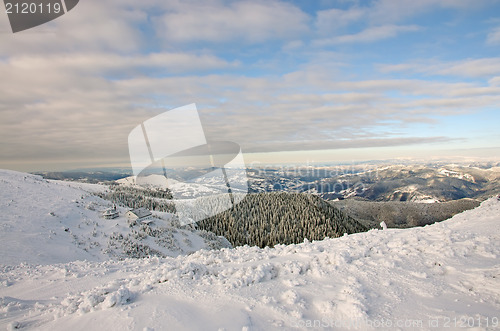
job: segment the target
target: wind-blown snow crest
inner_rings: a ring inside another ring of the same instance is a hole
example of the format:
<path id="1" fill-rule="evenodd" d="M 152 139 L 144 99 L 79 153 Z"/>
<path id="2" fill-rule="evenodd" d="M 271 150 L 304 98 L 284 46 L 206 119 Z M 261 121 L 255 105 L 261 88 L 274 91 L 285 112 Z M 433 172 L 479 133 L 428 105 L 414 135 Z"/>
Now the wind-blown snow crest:
<path id="1" fill-rule="evenodd" d="M 0 275 L 0 325 L 23 329 L 52 330 L 83 329 L 138 330 L 276 330 L 333 328 L 342 330 L 407 329 L 460 329 L 462 324 L 481 330 L 491 329 L 500 316 L 500 202 L 492 198 L 476 209 L 465 212 L 443 222 L 421 228 L 377 230 L 321 241 L 261 249 L 249 246 L 213 251 L 200 250 L 190 255 L 173 258 L 128 259 L 123 261 L 83 262 L 37 266 L 24 264 L 2 267 Z"/>

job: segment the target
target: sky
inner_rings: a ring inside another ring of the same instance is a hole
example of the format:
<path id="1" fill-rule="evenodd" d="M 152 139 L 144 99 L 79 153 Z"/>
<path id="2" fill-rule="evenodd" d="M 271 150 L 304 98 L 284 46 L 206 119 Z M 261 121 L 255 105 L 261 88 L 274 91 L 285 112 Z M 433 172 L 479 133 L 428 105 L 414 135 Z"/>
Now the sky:
<path id="1" fill-rule="evenodd" d="M 28 30 L 12 33 L 7 15 L 0 12 L 0 168 L 27 171 L 129 166 L 128 134 L 142 122 L 172 109 L 196 103 L 207 140 L 227 140 L 239 144 L 247 163 L 314 162 L 338 162 L 398 158 L 442 158 L 446 157 L 492 159 L 500 157 L 500 0 L 383 0 L 369 1 L 331 0 L 272 1 L 82 0 L 73 10 L 53 21 Z M 166 133 L 166 143 L 175 144 L 180 141 Z"/>

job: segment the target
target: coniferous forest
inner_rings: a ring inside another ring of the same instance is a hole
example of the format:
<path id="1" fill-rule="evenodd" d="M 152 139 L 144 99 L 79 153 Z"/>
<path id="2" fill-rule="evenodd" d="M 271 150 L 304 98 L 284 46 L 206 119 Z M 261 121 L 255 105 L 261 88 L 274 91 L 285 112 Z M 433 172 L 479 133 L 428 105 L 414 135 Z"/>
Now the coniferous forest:
<path id="1" fill-rule="evenodd" d="M 232 208 L 197 223 L 197 227 L 224 236 L 234 246 L 246 245 L 263 247 L 267 246 L 272 247 L 278 244 L 302 243 L 304 239 L 313 240 L 321 240 L 327 237 L 331 238 L 353 233 L 367 231 L 366 227 L 317 196 L 298 193 L 272 192 L 268 193 L 250 194 Z"/>
<path id="2" fill-rule="evenodd" d="M 126 186 L 112 185 L 110 191 L 103 193 L 98 193 L 97 195 L 118 204 L 132 209 L 142 207 L 154 211 L 175 212 L 175 207 L 171 200 L 172 195 L 169 189 L 159 189 L 141 188 Z"/>

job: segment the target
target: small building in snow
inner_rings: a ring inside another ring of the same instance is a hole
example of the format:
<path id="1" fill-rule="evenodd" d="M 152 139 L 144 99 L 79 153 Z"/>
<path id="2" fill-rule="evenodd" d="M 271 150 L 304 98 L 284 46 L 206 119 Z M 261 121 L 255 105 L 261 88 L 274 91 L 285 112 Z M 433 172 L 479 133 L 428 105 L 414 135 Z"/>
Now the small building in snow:
<path id="1" fill-rule="evenodd" d="M 105 219 L 114 219 L 119 217 L 119 213 L 116 207 L 116 205 L 113 205 L 113 207 L 105 210 L 102 214 Z"/>
<path id="2" fill-rule="evenodd" d="M 144 208 L 139 208 L 128 211 L 126 214 L 129 224 L 132 224 L 143 223 L 147 224 L 152 222 L 152 214 L 148 209 Z"/>

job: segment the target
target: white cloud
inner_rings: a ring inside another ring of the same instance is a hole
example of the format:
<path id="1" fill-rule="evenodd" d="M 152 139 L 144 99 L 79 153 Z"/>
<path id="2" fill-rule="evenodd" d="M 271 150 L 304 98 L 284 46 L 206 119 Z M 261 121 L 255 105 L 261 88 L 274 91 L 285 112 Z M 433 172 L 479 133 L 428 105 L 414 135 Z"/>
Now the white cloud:
<path id="1" fill-rule="evenodd" d="M 498 27 L 494 29 L 489 33 L 488 32 L 486 43 L 490 45 L 499 45 L 500 43 L 500 27 Z"/>
<path id="2" fill-rule="evenodd" d="M 451 75 L 471 77 L 488 77 L 500 74 L 500 58 L 483 58 L 481 59 L 467 60 L 445 65 L 443 69 L 439 70 L 438 69 L 438 73 L 446 75 Z"/>
<path id="3" fill-rule="evenodd" d="M 361 20 L 366 17 L 367 13 L 369 12 L 369 8 L 354 7 L 344 10 L 334 8 L 326 10 L 318 11 L 316 21 L 316 26 L 320 33 L 321 34 L 325 34 L 334 32 L 338 29 L 360 21 Z"/>
<path id="4" fill-rule="evenodd" d="M 498 86 L 496 87 L 500 86 L 500 76 L 497 76 L 492 78 L 488 81 L 491 86 Z"/>
<path id="5" fill-rule="evenodd" d="M 291 4 L 278 1 L 243 1 L 231 2 L 226 5 L 221 2 L 210 1 L 185 4 L 165 13 L 161 18 L 156 19 L 157 30 L 167 41 L 174 42 L 230 42 L 257 43 L 273 40 L 293 39 L 308 32 L 308 26 L 309 16 Z"/>
<path id="6" fill-rule="evenodd" d="M 413 0 L 379 0 L 374 2 L 369 14 L 369 21 L 373 24 L 381 24 L 396 23 L 404 21 L 409 18 L 424 14 L 434 9 L 439 8 L 452 9 L 466 11 L 477 10 L 492 1 L 488 0 L 463 0 L 459 1 L 453 0 L 421 0 L 417 1 Z"/>
<path id="7" fill-rule="evenodd" d="M 105 1 L 80 1 L 76 8 L 63 16 L 39 27 L 14 34 L 6 33 L 1 35 L 2 47 L 0 55 L 41 54 L 59 53 L 64 52 L 72 53 L 83 50 L 87 52 L 96 51 L 130 52 L 139 50 L 143 45 L 143 39 L 140 30 L 136 28 L 138 24 L 147 22 L 147 15 L 145 9 L 132 8 Z"/>
<path id="8" fill-rule="evenodd" d="M 136 73 L 140 70 L 145 69 L 154 69 L 155 74 L 164 73 L 180 73 L 201 72 L 208 70 L 231 68 L 235 68 L 239 65 L 237 61 L 228 62 L 213 55 L 207 54 L 174 53 L 167 52 L 132 55 L 122 55 L 115 53 L 79 53 L 70 54 L 58 54 L 41 56 L 39 55 L 24 55 L 12 58 L 5 62 L 14 69 L 25 70 L 31 70 L 33 74 L 42 71 L 47 72 L 69 71 L 75 74 L 89 74 L 91 73 L 102 76 L 114 73 L 123 76 Z"/>
<path id="9" fill-rule="evenodd" d="M 3 64 L 0 68 L 2 76 L 14 77 L 11 81 L 0 81 L 0 88 L 3 92 L 2 107 L 1 153 L 6 159 L 30 157 L 36 161 L 51 158 L 83 159 L 113 156 L 125 162 L 128 157 L 126 138 L 131 129 L 144 120 L 169 109 L 193 102 L 198 104 L 208 136 L 213 139 L 231 140 L 240 143 L 245 151 L 270 151 L 372 146 L 409 144 L 419 140 L 415 137 L 394 138 L 390 135 L 394 127 L 386 122 L 398 123 L 398 127 L 413 123 L 424 123 L 431 118 L 460 110 L 465 111 L 500 104 L 500 93 L 474 85 L 470 86 L 414 80 L 341 81 L 333 79 L 322 68 L 314 67 L 283 76 L 255 77 L 241 76 L 236 74 L 153 78 L 145 76 L 111 81 L 92 74 L 87 75 L 74 71 L 65 72 L 56 61 L 38 62 L 18 60 L 17 66 Z M 422 100 L 414 101 L 392 97 L 392 90 L 401 95 L 416 95 Z M 419 142 L 429 142 L 446 138 L 430 137 Z M 52 72 L 60 74 L 43 74 Z"/>
<path id="10" fill-rule="evenodd" d="M 500 75 L 500 57 L 495 57 L 493 58 L 489 58 L 469 59 L 458 61 L 445 62 L 429 61 L 422 60 L 411 63 L 394 64 L 386 65 L 379 65 L 379 70 L 385 73 L 403 71 L 423 73 L 427 74 L 466 77 L 478 78 L 483 77 L 489 77 L 497 75 Z"/>
<path id="11" fill-rule="evenodd" d="M 139 52 L 151 46 L 162 49 L 178 49 L 172 43 L 189 42 L 222 43 L 226 42 L 252 44 L 270 41 L 286 42 L 297 40 L 309 33 L 310 16 L 292 4 L 278 0 L 268 1 L 221 1 L 217 0 L 203 1 L 154 0 L 140 1 L 81 1 L 76 9 L 54 21 L 34 29 L 15 34 L 6 33 L 2 34 L 2 49 L 0 55 L 17 54 L 45 54 L 65 51 L 71 53 L 81 50 L 88 52 L 102 52 L 106 51 L 124 53 Z M 8 21 L 4 19 L 2 27 L 8 31 Z"/>
<path id="12" fill-rule="evenodd" d="M 381 26 L 377 26 L 368 28 L 360 32 L 355 34 L 341 35 L 330 38 L 316 40 L 314 43 L 317 46 L 325 46 L 334 44 L 351 43 L 368 43 L 390 38 L 394 37 L 401 33 L 408 32 L 412 32 L 419 31 L 421 28 L 415 25 L 385 25 Z"/>
<path id="13" fill-rule="evenodd" d="M 350 25 L 362 23 L 370 27 L 389 25 L 394 25 L 398 23 L 406 21 L 413 17 L 424 14 L 437 8 L 442 8 L 458 10 L 473 10 L 481 8 L 492 0 L 465 0 L 461 1 L 451 0 L 421 0 L 417 1 L 413 0 L 378 0 L 372 1 L 359 2 L 346 9 L 339 9 L 335 8 L 320 11 L 317 13 L 316 26 L 321 34 L 330 33 L 334 32 L 339 29 Z"/>

